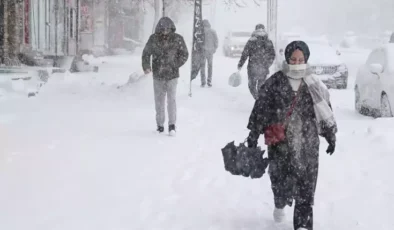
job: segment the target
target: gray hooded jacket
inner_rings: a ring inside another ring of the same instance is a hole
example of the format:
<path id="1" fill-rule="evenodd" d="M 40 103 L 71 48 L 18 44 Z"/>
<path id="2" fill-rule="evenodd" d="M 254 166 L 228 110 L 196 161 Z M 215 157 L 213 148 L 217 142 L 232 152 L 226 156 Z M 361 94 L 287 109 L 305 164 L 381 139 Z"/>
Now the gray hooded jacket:
<path id="1" fill-rule="evenodd" d="M 210 24 L 208 20 L 203 20 L 203 21 L 205 36 L 204 51 L 210 54 L 211 54 L 215 53 L 218 47 L 218 39 L 216 31 L 212 29 Z"/>

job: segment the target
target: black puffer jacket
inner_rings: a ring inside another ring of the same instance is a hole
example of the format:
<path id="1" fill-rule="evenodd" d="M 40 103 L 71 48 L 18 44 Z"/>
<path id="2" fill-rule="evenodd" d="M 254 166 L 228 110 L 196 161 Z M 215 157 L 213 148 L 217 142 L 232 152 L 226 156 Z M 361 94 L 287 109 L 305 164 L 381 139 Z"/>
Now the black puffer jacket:
<path id="1" fill-rule="evenodd" d="M 155 30 L 155 33 L 151 35 L 143 51 L 142 58 L 142 67 L 144 71 L 148 69 L 152 69 L 153 75 L 154 78 L 159 79 L 170 80 L 179 77 L 179 68 L 184 65 L 188 58 L 189 54 L 186 45 L 182 36 L 176 33 L 175 34 L 176 29 L 175 25 L 171 19 L 167 17 L 164 17 L 159 20 Z M 170 33 L 166 34 L 162 33 L 166 30 L 170 30 Z M 151 65 L 151 55 L 152 57 L 152 68 Z"/>
<path id="2" fill-rule="evenodd" d="M 275 50 L 272 41 L 268 37 L 265 31 L 261 30 L 256 30 L 252 35 L 245 46 L 241 57 L 238 66 L 241 69 L 245 62 L 249 57 L 248 68 L 248 76 L 266 76 L 269 72 L 269 68 L 273 63 L 275 59 Z"/>

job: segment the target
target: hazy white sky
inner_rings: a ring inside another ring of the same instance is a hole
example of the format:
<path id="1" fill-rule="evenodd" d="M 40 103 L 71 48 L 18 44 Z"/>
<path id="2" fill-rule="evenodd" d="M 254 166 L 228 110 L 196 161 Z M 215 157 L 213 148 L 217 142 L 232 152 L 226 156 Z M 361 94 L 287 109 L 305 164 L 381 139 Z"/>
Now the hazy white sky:
<path id="1" fill-rule="evenodd" d="M 394 0 L 290 0 L 278 0 L 279 4 L 278 21 L 278 26 L 280 31 L 286 31 L 303 28 L 310 33 L 326 33 L 333 36 L 342 36 L 346 31 L 350 30 L 371 35 L 377 35 L 387 30 L 394 30 Z M 251 0 L 245 2 L 250 2 L 249 7 L 243 8 L 234 8 L 228 9 L 223 5 L 223 1 L 217 0 L 217 7 L 214 15 L 209 7 L 203 7 L 203 17 L 211 20 L 213 25 L 222 38 L 228 29 L 253 31 L 254 26 L 258 23 L 266 24 L 266 8 L 264 3 L 260 8 L 253 4 Z M 193 16 L 192 7 L 188 9 L 184 9 L 179 22 L 177 23 L 178 31 L 184 33 L 186 38 L 191 36 L 192 20 Z M 149 19 L 152 12 L 147 14 L 147 21 L 146 25 L 150 26 L 152 24 Z"/>

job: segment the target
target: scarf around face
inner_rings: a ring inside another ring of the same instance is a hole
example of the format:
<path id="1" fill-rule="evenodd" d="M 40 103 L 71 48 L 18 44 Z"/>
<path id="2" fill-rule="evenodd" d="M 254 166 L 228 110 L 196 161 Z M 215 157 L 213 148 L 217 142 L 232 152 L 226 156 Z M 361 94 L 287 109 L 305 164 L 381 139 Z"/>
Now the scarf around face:
<path id="1" fill-rule="evenodd" d="M 308 64 L 302 65 L 290 65 L 285 62 L 283 65 L 283 72 L 289 79 L 298 80 L 304 81 L 307 86 L 312 98 L 317 122 L 317 126 L 319 134 L 322 135 L 325 129 L 332 129 L 335 134 L 337 131 L 337 126 L 333 111 L 332 110 L 329 105 L 330 101 L 330 97 L 329 92 L 325 84 L 314 73 L 313 75 L 311 69 Z"/>

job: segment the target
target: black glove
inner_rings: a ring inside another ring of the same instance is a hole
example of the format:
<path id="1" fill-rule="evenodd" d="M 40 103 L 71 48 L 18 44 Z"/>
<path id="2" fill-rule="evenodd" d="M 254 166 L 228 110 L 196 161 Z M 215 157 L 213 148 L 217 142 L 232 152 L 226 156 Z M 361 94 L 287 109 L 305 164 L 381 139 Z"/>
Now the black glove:
<path id="1" fill-rule="evenodd" d="M 249 138 L 247 140 L 248 148 L 257 148 L 258 143 L 256 139 L 256 141 L 252 140 Z"/>
<path id="2" fill-rule="evenodd" d="M 330 134 L 332 135 L 327 135 L 325 138 L 326 140 L 329 145 L 326 151 L 326 153 L 331 155 L 335 152 L 336 142 L 336 138 L 335 134 Z"/>
<path id="3" fill-rule="evenodd" d="M 247 143 L 249 148 L 257 148 L 258 143 L 259 133 L 256 131 L 250 131 L 249 136 L 247 138 Z"/>

